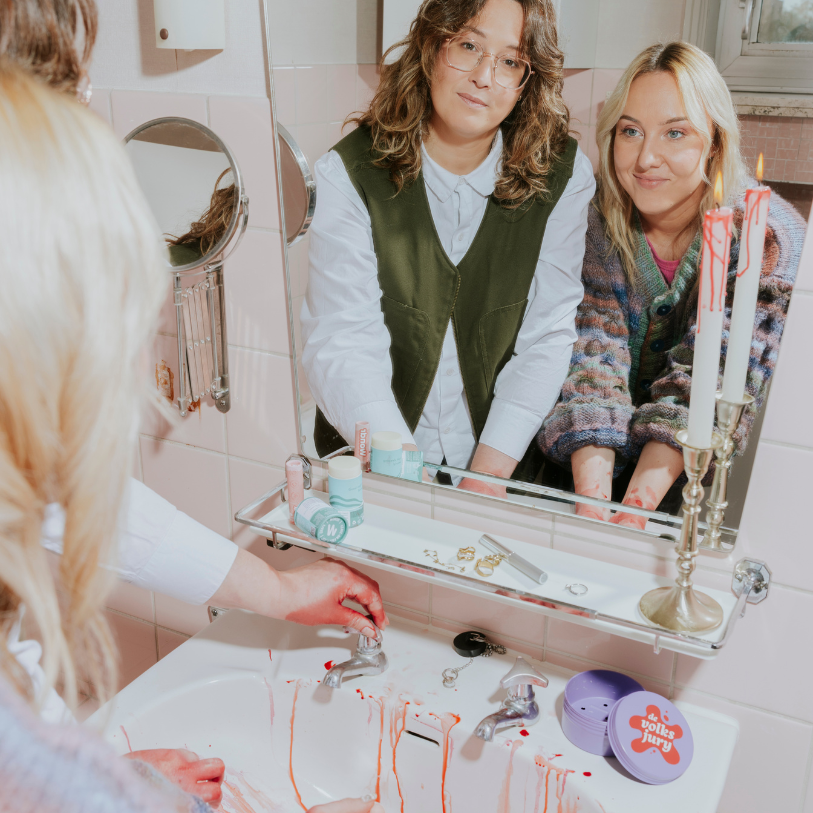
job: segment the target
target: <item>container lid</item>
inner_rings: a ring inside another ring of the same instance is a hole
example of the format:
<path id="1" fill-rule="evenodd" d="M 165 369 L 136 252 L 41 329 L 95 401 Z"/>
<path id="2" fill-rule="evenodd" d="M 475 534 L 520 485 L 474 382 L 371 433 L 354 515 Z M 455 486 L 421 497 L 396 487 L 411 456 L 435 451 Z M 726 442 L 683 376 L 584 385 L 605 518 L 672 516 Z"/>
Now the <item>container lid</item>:
<path id="1" fill-rule="evenodd" d="M 353 479 L 360 476 L 362 472 L 360 460 L 353 456 L 340 456 L 330 460 L 328 466 L 328 473 L 330 477 L 337 479 Z"/>
<path id="2" fill-rule="evenodd" d="M 401 450 L 402 446 L 402 441 L 400 433 L 389 431 L 380 431 L 372 434 L 371 441 L 371 447 L 383 451 L 392 451 Z"/>
<path id="3" fill-rule="evenodd" d="M 670 701 L 659 695 L 645 690 L 625 696 L 613 706 L 608 723 L 608 737 L 615 756 L 627 771 L 640 780 L 649 784 L 664 784 L 680 777 L 690 765 L 693 755 L 693 739 L 687 720 Z"/>

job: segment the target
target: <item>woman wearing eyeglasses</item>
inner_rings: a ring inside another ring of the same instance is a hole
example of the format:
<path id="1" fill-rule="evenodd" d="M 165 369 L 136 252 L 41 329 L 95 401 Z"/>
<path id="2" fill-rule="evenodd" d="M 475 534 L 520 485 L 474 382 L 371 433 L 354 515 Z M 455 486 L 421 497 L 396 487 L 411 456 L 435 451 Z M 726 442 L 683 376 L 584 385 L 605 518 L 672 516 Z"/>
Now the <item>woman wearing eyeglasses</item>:
<path id="1" fill-rule="evenodd" d="M 566 373 L 575 336 L 574 317 L 583 292 L 580 280 L 589 202 L 595 187 L 590 163 L 568 134 L 569 116 L 562 98 L 563 66 L 551 0 L 424 0 L 407 38 L 390 50 L 399 58 L 382 68 L 380 86 L 368 109 L 352 121 L 359 126 L 315 164 L 318 199 L 311 231 L 309 288 L 302 308 L 303 366 L 319 410 L 314 435 L 320 455 L 353 440 L 355 421 L 369 420 L 371 431 L 400 431 L 405 448 L 423 450 L 425 461 L 510 477 L 557 397 Z M 461 486 L 494 492 L 481 482 L 463 479 Z"/>

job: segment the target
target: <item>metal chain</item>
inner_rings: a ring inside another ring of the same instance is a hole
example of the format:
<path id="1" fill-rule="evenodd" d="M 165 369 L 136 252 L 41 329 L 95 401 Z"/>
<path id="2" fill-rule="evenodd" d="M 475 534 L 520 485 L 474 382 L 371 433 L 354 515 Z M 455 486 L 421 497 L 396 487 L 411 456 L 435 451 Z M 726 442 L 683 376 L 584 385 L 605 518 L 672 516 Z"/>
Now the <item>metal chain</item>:
<path id="1" fill-rule="evenodd" d="M 505 646 L 491 642 L 488 638 L 481 633 L 477 633 L 471 636 L 471 640 L 487 644 L 482 656 L 489 657 L 496 653 L 501 655 L 506 653 L 507 651 Z M 474 658 L 470 658 L 468 662 L 459 667 L 449 668 L 443 670 L 442 674 L 444 687 L 454 689 L 459 672 L 465 669 L 473 663 Z"/>

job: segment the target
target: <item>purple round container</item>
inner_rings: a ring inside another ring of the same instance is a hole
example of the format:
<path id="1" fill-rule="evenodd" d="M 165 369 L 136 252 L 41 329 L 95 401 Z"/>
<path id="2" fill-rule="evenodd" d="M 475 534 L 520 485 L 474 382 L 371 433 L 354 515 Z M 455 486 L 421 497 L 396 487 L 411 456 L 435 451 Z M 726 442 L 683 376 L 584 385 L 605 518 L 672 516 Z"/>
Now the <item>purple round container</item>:
<path id="1" fill-rule="evenodd" d="M 640 780 L 649 784 L 663 784 L 673 781 L 683 774 L 690 765 L 693 755 L 693 738 L 686 719 L 670 701 L 655 693 L 643 691 L 625 697 L 615 704 L 609 718 L 609 739 L 614 754 L 627 771 Z"/>
<path id="2" fill-rule="evenodd" d="M 643 687 L 637 681 L 623 674 L 608 670 L 590 670 L 572 677 L 565 688 L 562 721 L 563 730 L 567 738 L 580 749 L 602 756 L 613 756 L 613 750 L 608 737 L 608 720 L 611 711 L 619 700 L 635 692 L 643 692 Z"/>

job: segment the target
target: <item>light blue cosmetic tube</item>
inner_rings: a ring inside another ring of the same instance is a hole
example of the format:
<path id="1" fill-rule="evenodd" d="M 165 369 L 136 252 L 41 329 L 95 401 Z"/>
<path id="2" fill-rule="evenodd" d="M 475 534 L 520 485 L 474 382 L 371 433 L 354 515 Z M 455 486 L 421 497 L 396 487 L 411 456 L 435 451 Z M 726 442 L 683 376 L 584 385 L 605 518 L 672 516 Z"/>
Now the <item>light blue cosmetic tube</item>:
<path id="1" fill-rule="evenodd" d="M 345 517 L 331 506 L 326 504 L 317 497 L 309 497 L 302 501 L 298 506 L 295 512 L 295 524 L 301 530 L 322 542 L 338 544 L 342 542 L 347 534 L 349 523 Z"/>
<path id="2" fill-rule="evenodd" d="M 353 456 L 343 456 L 330 459 L 328 471 L 329 499 L 331 506 L 342 514 L 347 520 L 351 528 L 362 525 L 364 516 L 361 461 Z"/>
<path id="3" fill-rule="evenodd" d="M 385 431 L 372 433 L 370 466 L 372 472 L 397 477 L 401 476 L 403 451 L 400 433 Z"/>

